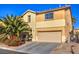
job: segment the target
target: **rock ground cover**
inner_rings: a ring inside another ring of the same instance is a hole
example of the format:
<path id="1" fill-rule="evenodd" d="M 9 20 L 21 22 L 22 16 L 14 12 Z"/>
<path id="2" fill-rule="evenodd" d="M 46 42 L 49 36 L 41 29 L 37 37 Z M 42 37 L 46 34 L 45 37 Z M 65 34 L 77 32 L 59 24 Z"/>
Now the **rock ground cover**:
<path id="1" fill-rule="evenodd" d="M 56 48 L 52 51 L 52 53 L 59 54 L 79 54 L 79 44 L 77 43 L 65 43 L 60 46 Z"/>

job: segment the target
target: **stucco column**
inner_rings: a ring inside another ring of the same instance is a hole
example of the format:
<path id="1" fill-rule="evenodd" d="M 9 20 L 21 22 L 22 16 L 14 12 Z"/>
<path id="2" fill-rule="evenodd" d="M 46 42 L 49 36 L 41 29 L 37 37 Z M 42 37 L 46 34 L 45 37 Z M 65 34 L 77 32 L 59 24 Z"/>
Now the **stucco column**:
<path id="1" fill-rule="evenodd" d="M 66 33 L 64 28 L 62 31 L 62 42 L 63 44 L 66 40 Z"/>
<path id="2" fill-rule="evenodd" d="M 36 32 L 33 28 L 32 30 L 32 41 L 35 41 L 36 39 Z"/>
<path id="3" fill-rule="evenodd" d="M 31 26 L 32 24 L 32 41 L 36 41 L 37 40 L 36 36 L 37 37 L 36 31 L 37 33 L 36 28 L 36 15 L 33 15 L 33 16 L 32 20 L 33 18 L 32 22 Z"/>
<path id="4" fill-rule="evenodd" d="M 38 40 L 37 35 L 37 31 L 35 27 L 32 31 L 32 37 L 33 35 L 32 41 L 37 41 Z"/>

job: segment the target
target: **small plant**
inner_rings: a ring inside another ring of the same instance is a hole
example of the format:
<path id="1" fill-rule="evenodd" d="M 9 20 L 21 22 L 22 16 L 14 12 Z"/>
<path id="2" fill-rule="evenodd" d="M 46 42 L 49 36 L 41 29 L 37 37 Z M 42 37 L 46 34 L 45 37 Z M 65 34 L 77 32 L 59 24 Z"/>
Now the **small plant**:
<path id="1" fill-rule="evenodd" d="M 12 46 L 16 46 L 20 45 L 19 42 L 21 41 L 17 40 L 11 40 L 9 44 L 7 45 Z"/>
<path id="2" fill-rule="evenodd" d="M 6 39 L 4 42 L 4 44 L 8 45 L 11 41 L 12 40 Z"/>

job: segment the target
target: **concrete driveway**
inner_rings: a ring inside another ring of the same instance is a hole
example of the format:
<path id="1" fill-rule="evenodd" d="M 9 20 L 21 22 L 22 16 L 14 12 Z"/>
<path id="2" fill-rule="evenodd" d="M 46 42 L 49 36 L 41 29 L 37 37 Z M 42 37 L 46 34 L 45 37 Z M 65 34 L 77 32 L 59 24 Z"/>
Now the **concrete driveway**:
<path id="1" fill-rule="evenodd" d="M 14 50 L 12 50 L 0 48 L 0 54 L 25 54 L 25 53 Z"/>
<path id="2" fill-rule="evenodd" d="M 25 44 L 17 48 L 16 50 L 21 52 L 25 53 L 38 54 L 50 54 L 53 50 L 55 48 L 61 44 L 57 43 L 51 43 L 39 42 L 33 42 L 27 45 Z"/>

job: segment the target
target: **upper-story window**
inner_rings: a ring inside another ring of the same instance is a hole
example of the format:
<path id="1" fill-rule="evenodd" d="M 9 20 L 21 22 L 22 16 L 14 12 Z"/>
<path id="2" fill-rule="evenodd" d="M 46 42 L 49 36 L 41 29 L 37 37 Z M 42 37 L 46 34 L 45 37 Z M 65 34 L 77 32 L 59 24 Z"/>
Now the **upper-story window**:
<path id="1" fill-rule="evenodd" d="M 48 20 L 53 19 L 53 13 L 46 13 L 45 16 L 45 20 Z"/>
<path id="2" fill-rule="evenodd" d="M 31 22 L 31 15 L 28 15 L 28 22 Z"/>

